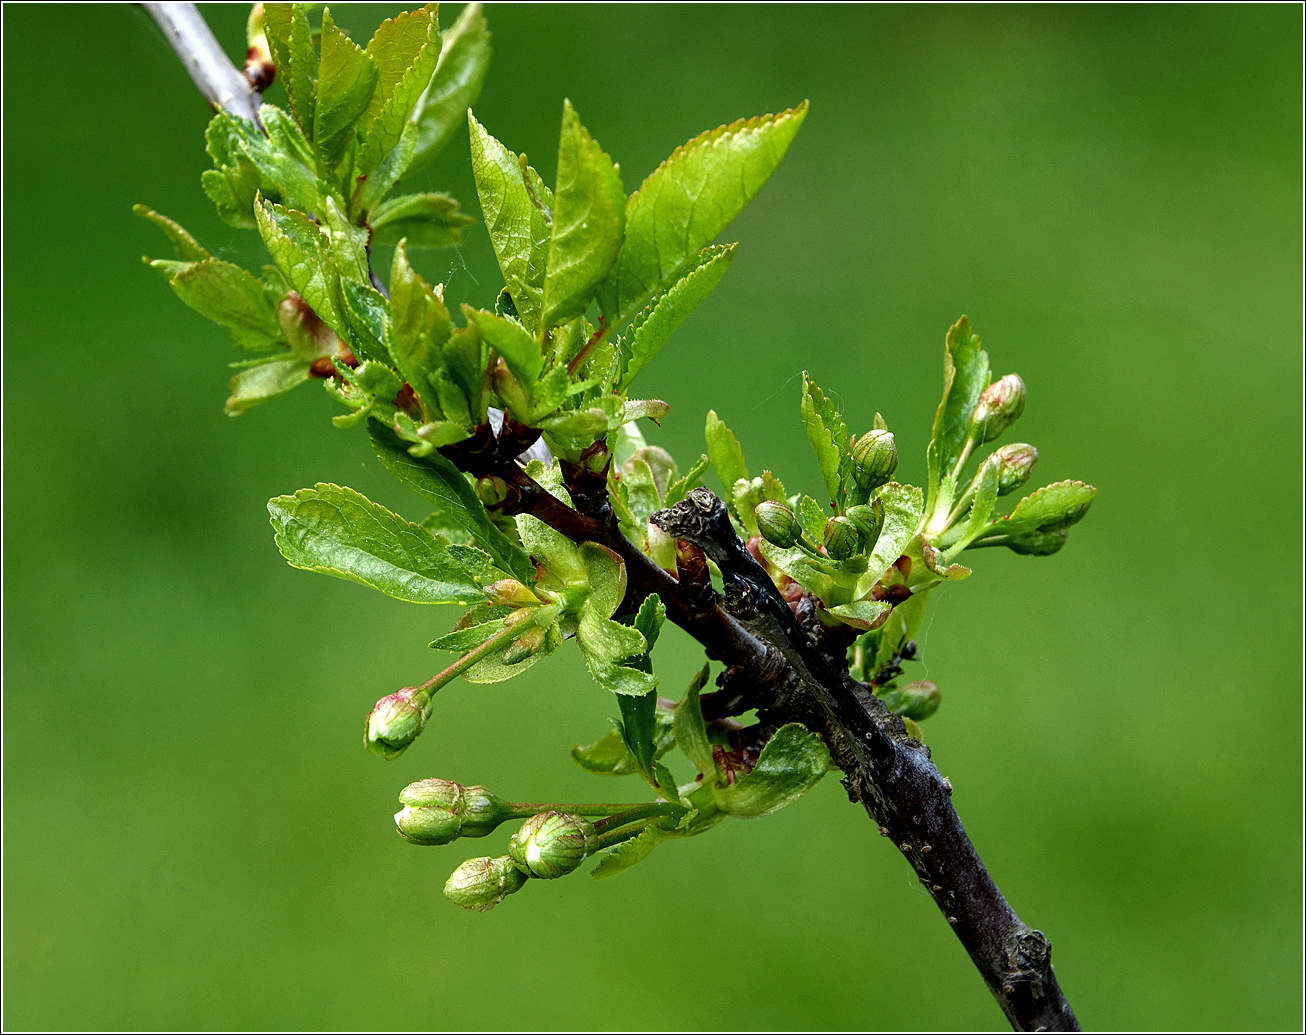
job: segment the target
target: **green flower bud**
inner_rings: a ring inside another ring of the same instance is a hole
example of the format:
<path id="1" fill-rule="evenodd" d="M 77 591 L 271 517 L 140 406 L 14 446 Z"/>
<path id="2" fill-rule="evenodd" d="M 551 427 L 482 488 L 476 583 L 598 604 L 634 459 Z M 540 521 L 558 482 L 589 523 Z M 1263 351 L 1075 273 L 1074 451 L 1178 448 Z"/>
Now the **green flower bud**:
<path id="1" fill-rule="evenodd" d="M 517 606 L 538 604 L 541 600 L 534 592 L 516 579 L 506 578 L 497 581 L 487 586 L 485 592 L 491 603 L 501 605 Z"/>
<path id="2" fill-rule="evenodd" d="M 512 812 L 502 801 L 482 786 L 464 786 L 455 782 L 439 779 L 426 779 L 409 785 L 398 796 L 404 808 L 394 816 L 398 832 L 408 841 L 424 845 L 443 845 L 462 837 L 480 837 L 488 835 L 503 821 L 512 817 Z"/>
<path id="3" fill-rule="evenodd" d="M 891 713 L 916 721 L 922 721 L 935 713 L 941 702 L 941 693 L 935 683 L 927 681 L 906 684 L 901 688 L 893 687 L 877 691 L 877 695 L 885 704 Z"/>
<path id="4" fill-rule="evenodd" d="M 853 446 L 854 476 L 859 486 L 868 491 L 887 483 L 892 477 L 899 462 L 894 435 L 887 430 L 873 429 L 859 438 Z"/>
<path id="5" fill-rule="evenodd" d="M 773 545 L 783 548 L 793 547 L 803 532 L 802 524 L 789 506 L 773 501 L 765 501 L 757 506 L 755 514 L 761 536 Z"/>
<path id="6" fill-rule="evenodd" d="M 1005 495 L 1024 485 L 1028 480 L 1038 457 L 1037 449 L 1030 444 L 1021 443 L 1002 446 L 993 455 L 999 465 L 998 476 L 998 496 Z"/>
<path id="7" fill-rule="evenodd" d="M 546 634 L 544 629 L 537 626 L 528 630 L 510 644 L 505 650 L 502 656 L 502 662 L 506 665 L 515 665 L 540 652 L 546 646 Z"/>
<path id="8" fill-rule="evenodd" d="M 1068 528 L 1061 527 L 1050 530 L 1041 529 L 1009 537 L 1004 544 L 1015 553 L 1025 555 L 1044 556 L 1056 553 L 1063 547 L 1068 537 Z"/>
<path id="9" fill-rule="evenodd" d="M 378 701 L 367 717 L 365 728 L 365 744 L 369 751 L 388 759 L 398 757 L 420 734 L 426 722 L 429 696 L 413 687 L 407 687 Z"/>
<path id="10" fill-rule="evenodd" d="M 824 528 L 823 539 L 827 554 L 832 559 L 840 561 L 848 560 L 858 552 L 860 536 L 856 526 L 847 517 L 834 516 L 827 521 Z"/>
<path id="11" fill-rule="evenodd" d="M 486 911 L 494 907 L 508 895 L 520 890 L 529 878 L 513 862 L 508 856 L 494 858 L 484 857 L 467 860 L 456 869 L 445 884 L 444 893 L 446 897 L 465 908 Z"/>
<path id="12" fill-rule="evenodd" d="M 858 505 L 850 508 L 845 515 L 855 527 L 860 537 L 861 548 L 866 551 L 872 550 L 878 539 L 884 523 L 884 505 L 878 498 L 874 503 Z"/>
<path id="13" fill-rule="evenodd" d="M 971 417 L 968 434 L 974 437 L 978 445 L 996 439 L 1022 414 L 1025 404 L 1026 390 L 1023 380 L 1016 374 L 1009 374 L 991 384 L 981 393 Z"/>
<path id="14" fill-rule="evenodd" d="M 487 508 L 501 504 L 508 498 L 508 485 L 502 477 L 492 475 L 482 477 L 476 480 L 474 487 L 475 494 L 481 503 Z"/>
<path id="15" fill-rule="evenodd" d="M 549 811 L 534 816 L 527 820 L 513 836 L 508 847 L 509 856 L 521 869 L 538 878 L 551 879 L 563 876 L 575 870 L 599 845 L 593 824 L 579 816 Z"/>

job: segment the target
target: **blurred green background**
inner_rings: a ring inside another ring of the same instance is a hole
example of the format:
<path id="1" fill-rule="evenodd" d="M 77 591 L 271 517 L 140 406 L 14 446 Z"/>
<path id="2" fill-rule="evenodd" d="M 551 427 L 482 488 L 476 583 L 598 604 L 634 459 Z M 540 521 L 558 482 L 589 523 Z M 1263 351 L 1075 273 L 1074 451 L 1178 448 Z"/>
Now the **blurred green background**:
<path id="1" fill-rule="evenodd" d="M 811 113 L 786 162 L 725 238 L 742 244 L 725 281 L 643 377 L 643 392 L 673 403 L 656 440 L 692 460 L 709 406 L 731 423 L 753 462 L 810 491 L 819 484 L 798 417 L 798 372 L 806 367 L 862 430 L 880 409 L 899 437 L 903 478 L 921 480 L 946 327 L 968 312 L 1001 372 L 1020 371 L 1031 393 L 1017 436 L 1039 446 L 1041 482 L 1076 476 L 1102 487 L 1091 514 L 1054 558 L 980 552 L 972 580 L 939 595 L 914 675 L 939 682 L 946 703 L 924 729 L 973 839 L 1019 913 L 1051 936 L 1058 975 L 1086 1028 L 1291 1029 L 1301 1025 L 1301 75 L 1299 7 L 657 7 L 489 7 L 496 54 L 477 116 L 551 179 L 561 102 L 567 95 L 633 187 L 676 145 L 707 127 L 811 99 Z M 568 649 L 510 684 L 449 687 L 422 742 L 391 765 L 363 752 L 359 732 L 372 701 L 442 664 L 424 645 L 454 617 L 291 568 L 278 559 L 263 504 L 321 479 L 352 485 L 416 519 L 425 507 L 384 477 L 361 435 L 331 428 L 332 404 L 311 386 L 235 421 L 221 414 L 232 350 L 221 331 L 184 307 L 138 256 L 172 254 L 161 234 L 129 212 L 140 201 L 178 219 L 223 256 L 253 262 L 254 240 L 221 224 L 199 189 L 205 108 L 161 37 L 134 6 L 7 6 L 5 15 L 4 746 L 4 1020 L 10 1028 L 1003 1029 L 1002 1016 L 909 868 L 831 777 L 797 807 L 664 849 L 618 880 L 538 882 L 488 915 L 461 912 L 439 895 L 449 870 L 507 838 L 419 850 L 396 839 L 390 820 L 399 788 L 426 775 L 483 783 L 518 800 L 612 797 L 618 790 L 572 765 L 566 749 L 601 733 L 615 708 Z M 420 266 L 456 300 L 489 305 L 500 281 L 480 226 L 457 251 L 423 253 Z M 419 183 L 449 190 L 478 213 L 463 132 Z M 362 42 L 397 5 L 344 5 L 337 20 Z M 682 636 L 659 654 L 661 674 L 676 693 L 697 664 Z M 231 54 L 243 52 L 241 5 L 205 10 Z"/>

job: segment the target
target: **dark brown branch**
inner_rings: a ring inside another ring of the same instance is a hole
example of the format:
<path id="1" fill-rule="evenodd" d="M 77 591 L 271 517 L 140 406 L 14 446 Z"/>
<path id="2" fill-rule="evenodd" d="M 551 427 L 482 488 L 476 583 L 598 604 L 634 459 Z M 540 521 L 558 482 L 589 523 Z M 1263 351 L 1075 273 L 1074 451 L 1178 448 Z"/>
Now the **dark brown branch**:
<path id="1" fill-rule="evenodd" d="M 258 114 L 261 97 L 247 77 L 230 61 L 193 3 L 140 3 L 142 7 L 157 24 L 183 64 L 201 94 L 209 104 L 261 125 Z"/>

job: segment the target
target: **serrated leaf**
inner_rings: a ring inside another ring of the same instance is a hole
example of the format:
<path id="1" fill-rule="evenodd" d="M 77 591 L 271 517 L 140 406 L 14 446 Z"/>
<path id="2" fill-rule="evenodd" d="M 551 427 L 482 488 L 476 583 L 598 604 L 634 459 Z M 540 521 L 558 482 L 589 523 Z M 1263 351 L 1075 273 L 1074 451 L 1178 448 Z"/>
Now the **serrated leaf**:
<path id="1" fill-rule="evenodd" d="M 279 550 L 293 566 L 355 581 L 402 600 L 419 603 L 472 603 L 484 600 L 484 584 L 500 574 L 487 555 L 467 547 L 456 547 L 417 524 L 411 523 L 353 490 L 321 482 L 313 488 L 271 500 L 268 506 Z"/>
<path id="2" fill-rule="evenodd" d="M 374 448 L 383 465 L 406 486 L 439 508 L 441 512 L 464 527 L 478 546 L 492 557 L 498 566 L 523 583 L 532 584 L 535 578 L 534 567 L 522 548 L 508 539 L 492 521 L 465 478 L 452 464 L 437 453 L 418 459 L 409 455 L 402 442 L 393 432 L 372 422 L 369 426 L 369 434 Z"/>
<path id="3" fill-rule="evenodd" d="M 187 231 L 174 221 L 143 205 L 138 204 L 133 207 L 133 213 L 155 224 L 170 238 L 184 259 L 190 262 L 201 262 L 211 257 L 209 252 L 198 243 Z"/>
<path id="4" fill-rule="evenodd" d="M 863 631 L 875 628 L 891 610 L 893 605 L 885 601 L 865 600 L 828 608 L 829 612 L 843 619 L 846 624 Z"/>
<path id="5" fill-rule="evenodd" d="M 469 325 L 474 325 L 484 339 L 498 352 L 513 375 L 528 392 L 542 372 L 544 357 L 538 342 L 530 336 L 520 324 L 508 318 L 463 305 L 464 316 Z"/>
<path id="6" fill-rule="evenodd" d="M 625 241 L 612 274 L 600 292 L 600 306 L 613 327 L 643 307 L 661 285 L 678 277 L 683 266 L 714 239 L 747 204 L 774 171 L 806 115 L 806 101 L 793 110 L 741 121 L 703 133 L 676 150 L 627 201 Z"/>
<path id="7" fill-rule="evenodd" d="M 615 165 L 584 128 L 569 101 L 564 101 L 551 234 L 547 257 L 541 321 L 544 327 L 553 327 L 584 314 L 600 285 L 611 271 L 621 245 L 624 226 L 625 192 Z"/>
<path id="8" fill-rule="evenodd" d="M 949 330 L 945 339 L 944 386 L 943 395 L 934 420 L 931 441 L 927 451 L 928 473 L 927 513 L 932 519 L 945 515 L 955 499 L 956 485 L 951 473 L 964 447 L 969 420 L 980 395 L 989 382 L 989 359 L 967 318 L 963 316 Z"/>
<path id="9" fill-rule="evenodd" d="M 523 325 L 534 334 L 539 324 L 548 248 L 551 232 L 548 221 L 530 197 L 518 157 L 485 131 L 469 110 L 468 115 L 474 176 L 486 226 L 505 282 Z"/>
<path id="10" fill-rule="evenodd" d="M 351 216 L 357 218 L 360 213 L 367 214 L 378 208 L 385 195 L 393 188 L 405 171 L 411 159 L 416 144 L 417 128 L 407 123 L 397 143 L 379 164 L 368 175 L 355 199 L 351 199 L 350 210 Z"/>
<path id="11" fill-rule="evenodd" d="M 380 25 L 366 49 L 378 72 L 376 86 L 360 124 L 365 132 L 365 139 L 357 161 L 357 172 L 367 173 L 374 169 L 399 141 L 409 118 L 422 94 L 429 84 L 440 55 L 440 35 L 436 18 L 437 4 L 429 4 L 419 10 L 402 13 Z"/>
<path id="12" fill-rule="evenodd" d="M 308 216 L 303 213 L 260 199 L 254 208 L 259 230 L 268 251 L 279 270 L 319 317 L 340 335 L 346 335 L 347 331 L 337 301 L 337 287 L 338 275 L 330 256 L 330 243 L 325 233 Z"/>
<path id="13" fill-rule="evenodd" d="M 369 284 L 342 278 L 340 284 L 344 304 L 344 317 L 350 332 L 348 338 L 357 357 L 381 363 L 389 363 L 390 357 L 384 341 L 384 330 L 388 308 L 385 298 Z"/>
<path id="14" fill-rule="evenodd" d="M 442 36 L 442 47 L 435 73 L 409 119 L 418 129 L 417 145 L 406 174 L 410 175 L 426 167 L 444 148 L 457 130 L 465 124 L 467 111 L 478 99 L 490 59 L 490 32 L 478 2 L 466 6 L 455 22 Z"/>
<path id="15" fill-rule="evenodd" d="M 460 211 L 456 200 L 438 192 L 412 195 L 402 195 L 388 200 L 377 206 L 370 220 L 374 241 L 383 242 L 396 241 L 407 236 L 409 247 L 445 247 L 458 244 L 461 240 L 461 229 L 476 221 Z"/>
<path id="16" fill-rule="evenodd" d="M 841 417 L 821 390 L 804 371 L 801 410 L 809 442 L 816 456 L 819 469 L 831 500 L 842 509 L 852 461 L 848 430 Z"/>
<path id="17" fill-rule="evenodd" d="M 754 769 L 731 785 L 713 789 L 714 800 L 721 811 L 736 817 L 759 817 L 776 811 L 795 801 L 813 788 L 830 768 L 829 752 L 820 738 L 797 723 L 790 723 L 780 728 L 765 745 Z"/>
<path id="18" fill-rule="evenodd" d="M 1080 481 L 1065 480 L 1038 489 L 1018 502 L 1010 515 L 994 523 L 989 530 L 1005 533 L 1040 531 L 1048 532 L 1070 527 L 1082 519 L 1097 492 L 1096 488 Z"/>
<path id="19" fill-rule="evenodd" d="M 232 378 L 229 384 L 230 395 L 225 404 L 225 412 L 231 416 L 240 415 L 256 405 L 284 394 L 310 378 L 310 362 L 297 357 L 288 357 L 246 368 Z"/>
<path id="20" fill-rule="evenodd" d="M 773 545 L 764 540 L 760 540 L 759 548 L 767 562 L 782 571 L 810 593 L 822 600 L 831 599 L 834 583 L 830 573 L 822 570 L 821 563 L 800 549 L 792 548 L 784 549 Z"/>
<path id="21" fill-rule="evenodd" d="M 654 768 L 657 753 L 656 736 L 657 729 L 656 714 L 656 694 L 650 691 L 642 695 L 618 695 L 617 700 L 622 717 L 617 730 L 636 770 L 652 785 L 656 786 Z"/>
<path id="22" fill-rule="evenodd" d="M 175 292 L 188 306 L 227 329 L 238 346 L 251 349 L 265 348 L 283 339 L 277 316 L 278 297 L 257 278 L 242 268 L 215 258 L 194 262 L 169 281 Z"/>
<path id="23" fill-rule="evenodd" d="M 387 335 L 387 345 L 391 356 L 404 377 L 433 415 L 442 416 L 443 412 L 430 375 L 442 367 L 440 347 L 452 334 L 452 325 L 443 301 L 409 264 L 402 242 L 395 250 L 390 281 L 390 322 Z"/>
<path id="24" fill-rule="evenodd" d="M 948 550 L 947 557 L 951 559 L 960 553 L 968 545 L 985 532 L 998 497 L 999 464 L 991 457 L 990 461 L 981 465 L 976 477 L 976 486 L 966 522 L 959 539 Z"/>
<path id="25" fill-rule="evenodd" d="M 583 608 L 577 623 L 577 640 L 592 676 L 602 687 L 620 695 L 642 696 L 655 689 L 659 680 L 653 675 L 623 663 L 628 659 L 637 658 L 646 652 L 646 640 L 637 630 L 601 616 L 594 610 Z"/>
<path id="26" fill-rule="evenodd" d="M 258 168 L 263 178 L 262 189 L 267 196 L 273 187 L 278 199 L 289 207 L 316 212 L 321 210 L 323 198 L 314 169 L 315 163 L 310 144 L 296 123 L 279 108 L 267 104 L 260 106 L 260 115 L 266 134 L 243 119 L 232 119 L 240 131 L 244 151 Z"/>
<path id="27" fill-rule="evenodd" d="M 314 115 L 312 139 L 328 170 L 335 167 L 353 139 L 354 128 L 367 110 L 377 85 L 378 71 L 374 61 L 346 35 L 337 28 L 327 7 L 323 12 L 321 31 L 321 52 Z"/>
<path id="28" fill-rule="evenodd" d="M 709 410 L 706 422 L 705 435 L 710 462 L 725 491 L 725 498 L 729 499 L 735 481 L 748 478 L 748 472 L 740 444 L 728 427 L 717 416 L 714 410 Z"/>
<path id="29" fill-rule="evenodd" d="M 500 618 L 490 621 L 465 625 L 460 620 L 449 633 L 430 642 L 428 646 L 433 649 L 464 653 L 479 646 L 504 629 L 506 618 Z"/>
<path id="30" fill-rule="evenodd" d="M 635 377 L 657 354 L 674 331 L 706 298 L 715 287 L 732 261 L 736 245 L 706 247 L 677 280 L 654 298 L 635 318 L 620 343 L 619 375 L 616 386 L 618 391 L 626 390 Z"/>
<path id="31" fill-rule="evenodd" d="M 691 682 L 675 713 L 673 725 L 677 745 L 704 778 L 710 780 L 716 779 L 718 775 L 712 745 L 708 737 L 700 703 L 700 694 L 707 681 L 710 666 L 705 665 Z"/>
<path id="32" fill-rule="evenodd" d="M 675 835 L 659 825 L 651 825 L 634 838 L 620 843 L 603 856 L 598 864 L 591 873 L 592 880 L 604 879 L 625 871 L 648 857 L 657 846 Z"/>
<path id="33" fill-rule="evenodd" d="M 795 512 L 808 536 L 817 544 L 822 544 L 824 537 L 824 529 L 827 519 L 827 513 L 815 500 L 808 496 L 804 495 L 799 498 Z"/>
<path id="34" fill-rule="evenodd" d="M 869 558 L 867 571 L 858 581 L 857 590 L 858 596 L 865 596 L 906 550 L 916 534 L 920 521 L 923 494 L 919 488 L 890 482 L 875 492 L 874 497 L 882 502 L 884 509 L 884 522 L 879 537 Z"/>
<path id="35" fill-rule="evenodd" d="M 710 463 L 709 457 L 704 453 L 690 468 L 684 476 L 669 483 L 666 492 L 663 505 L 669 509 L 684 498 L 690 490 L 702 485 L 702 477 Z"/>
<path id="36" fill-rule="evenodd" d="M 278 79 L 284 87 L 292 110 L 298 123 L 309 136 L 313 134 L 315 101 L 317 87 L 318 59 L 313 47 L 312 34 L 303 4 L 266 3 L 264 7 L 264 25 Z"/>
<path id="37" fill-rule="evenodd" d="M 622 736 L 618 731 L 612 730 L 589 746 L 574 746 L 570 752 L 572 759 L 586 771 L 598 775 L 627 775 L 637 772 L 635 761 Z M 637 700 L 634 698 L 618 698 L 619 701 L 626 700 Z"/>

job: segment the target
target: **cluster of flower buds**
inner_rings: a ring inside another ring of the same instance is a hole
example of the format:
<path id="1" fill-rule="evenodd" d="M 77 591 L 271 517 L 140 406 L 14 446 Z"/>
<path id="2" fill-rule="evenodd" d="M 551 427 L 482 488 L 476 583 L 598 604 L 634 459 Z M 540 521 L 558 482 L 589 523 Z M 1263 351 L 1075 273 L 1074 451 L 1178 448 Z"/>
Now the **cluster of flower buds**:
<path id="1" fill-rule="evenodd" d="M 485 788 L 477 785 L 465 786 L 451 781 L 431 778 L 412 783 L 401 792 L 399 799 L 403 807 L 394 817 L 398 832 L 409 842 L 424 845 L 444 845 L 462 837 L 482 837 L 488 835 L 501 823 L 518 814 Z"/>

